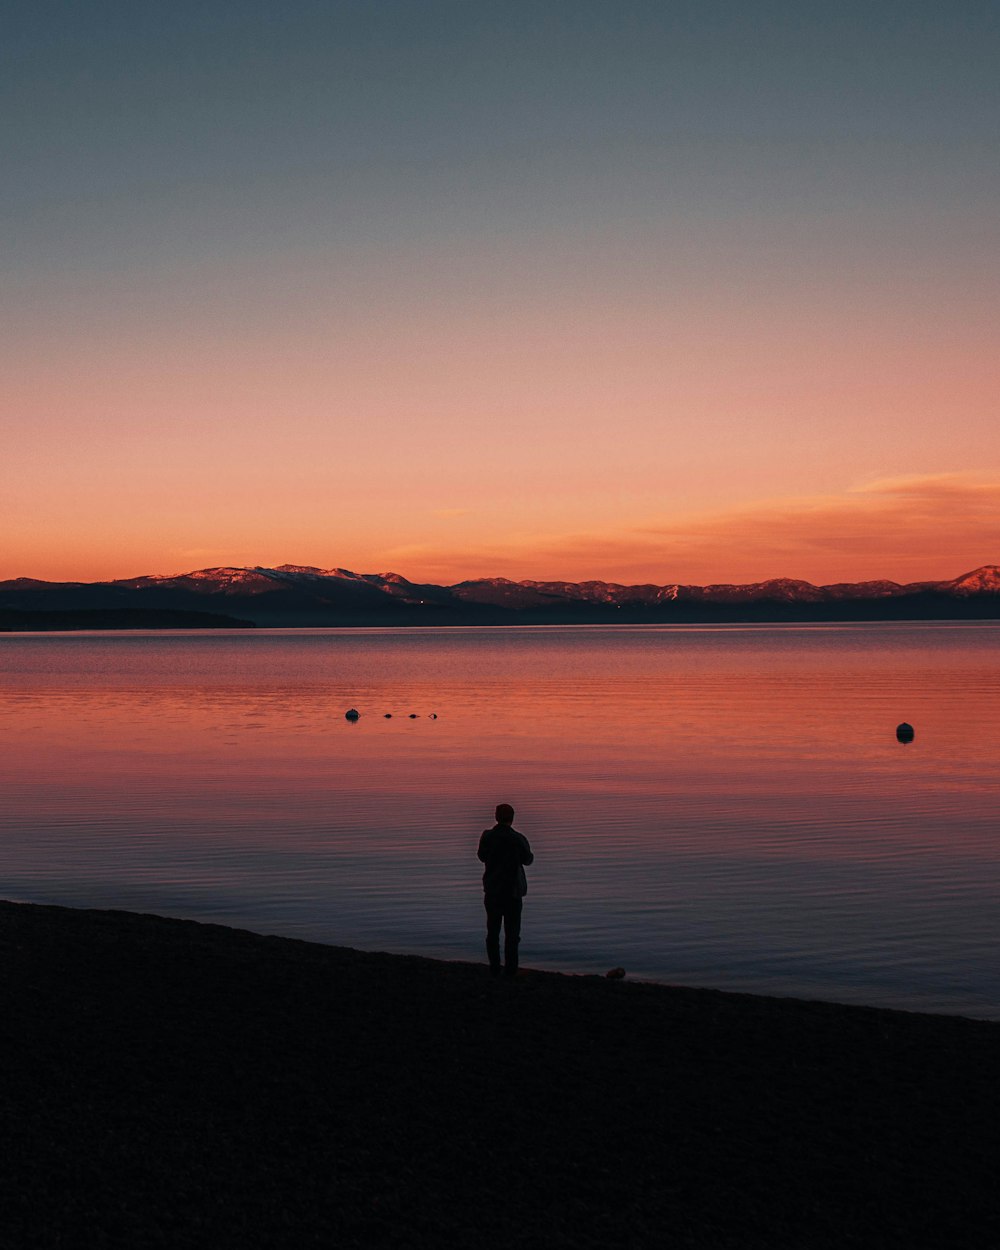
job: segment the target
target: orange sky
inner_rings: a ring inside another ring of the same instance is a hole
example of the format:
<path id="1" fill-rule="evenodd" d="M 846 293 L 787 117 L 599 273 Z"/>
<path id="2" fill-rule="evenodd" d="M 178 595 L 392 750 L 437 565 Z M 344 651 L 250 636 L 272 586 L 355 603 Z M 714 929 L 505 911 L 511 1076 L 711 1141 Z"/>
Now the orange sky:
<path id="1" fill-rule="evenodd" d="M 290 5 L 262 43 L 251 12 L 184 1 L 151 24 L 138 6 L 103 33 L 68 9 L 61 27 L 21 13 L 10 106 L 25 122 L 0 143 L 10 193 L 0 303 L 5 345 L 0 364 L 0 578 L 96 579 L 228 564 L 305 563 L 449 582 L 481 575 L 664 582 L 945 578 L 1000 559 L 999 167 L 992 31 L 934 10 L 885 23 L 872 7 L 764 22 L 735 4 L 678 26 L 667 6 L 635 6 L 625 24 L 588 0 L 554 25 L 544 3 L 487 20 L 485 6 L 392 5 L 375 13 Z"/>

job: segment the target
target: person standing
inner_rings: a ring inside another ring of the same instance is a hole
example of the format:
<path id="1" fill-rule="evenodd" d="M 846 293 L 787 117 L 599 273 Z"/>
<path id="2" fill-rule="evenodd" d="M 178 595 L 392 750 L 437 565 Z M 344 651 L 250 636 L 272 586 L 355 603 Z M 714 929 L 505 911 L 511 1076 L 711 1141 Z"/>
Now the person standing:
<path id="1" fill-rule="evenodd" d="M 496 825 L 483 832 L 479 841 L 478 858 L 485 866 L 483 876 L 484 900 L 487 916 L 486 948 L 492 975 L 516 976 L 518 968 L 518 953 L 523 899 L 527 891 L 527 882 L 524 867 L 533 863 L 533 855 L 527 839 L 512 827 L 514 809 L 508 804 L 499 804 L 495 811 Z M 499 940 L 501 925 L 504 931 L 504 964 L 501 965 Z"/>

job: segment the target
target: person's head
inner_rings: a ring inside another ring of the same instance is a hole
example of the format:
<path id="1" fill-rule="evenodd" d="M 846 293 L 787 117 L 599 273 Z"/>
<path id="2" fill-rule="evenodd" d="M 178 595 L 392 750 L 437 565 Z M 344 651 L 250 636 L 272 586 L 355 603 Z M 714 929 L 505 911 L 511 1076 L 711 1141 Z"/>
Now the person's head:
<path id="1" fill-rule="evenodd" d="M 508 804 L 499 804 L 495 810 L 495 817 L 498 824 L 505 825 L 511 825 L 514 818 L 514 808 Z"/>

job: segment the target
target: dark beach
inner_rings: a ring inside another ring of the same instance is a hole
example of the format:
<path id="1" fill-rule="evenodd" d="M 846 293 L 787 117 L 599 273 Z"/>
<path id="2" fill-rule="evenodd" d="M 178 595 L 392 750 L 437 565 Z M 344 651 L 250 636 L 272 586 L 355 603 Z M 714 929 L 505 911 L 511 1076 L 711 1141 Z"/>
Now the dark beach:
<path id="1" fill-rule="evenodd" d="M 1000 1031 L 995 1023 L 526 971 L 514 983 L 492 982 L 483 966 L 360 952 L 151 916 L 2 903 L 2 1246 L 165 1247 L 403 1246 L 986 1247 L 1000 1240 L 1000 1207 L 994 1189 L 1000 1113 Z"/>

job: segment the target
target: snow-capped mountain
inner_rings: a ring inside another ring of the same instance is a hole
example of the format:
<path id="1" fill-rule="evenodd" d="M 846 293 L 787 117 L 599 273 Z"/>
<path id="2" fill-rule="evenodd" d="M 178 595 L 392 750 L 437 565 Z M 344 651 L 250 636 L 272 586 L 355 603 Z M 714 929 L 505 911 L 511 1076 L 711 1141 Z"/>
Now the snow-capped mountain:
<path id="1" fill-rule="evenodd" d="M 996 594 L 1000 593 L 1000 567 L 993 565 L 981 567 L 959 577 L 950 582 L 940 584 L 939 588 L 948 593 L 959 595 Z"/>
<path id="2" fill-rule="evenodd" d="M 266 625 L 466 624 L 728 620 L 864 620 L 971 616 L 1000 618 L 1000 565 L 985 565 L 948 581 L 901 584 L 882 580 L 816 586 L 803 580 L 778 578 L 750 584 L 683 585 L 678 583 L 627 585 L 596 580 L 577 582 L 482 578 L 445 586 L 412 582 L 397 572 L 359 574 L 347 569 L 285 564 L 279 566 L 217 567 L 167 575 L 153 574 L 101 583 L 51 583 L 24 577 L 0 583 L 0 608 L 13 611 L 148 610 L 220 611 Z"/>

